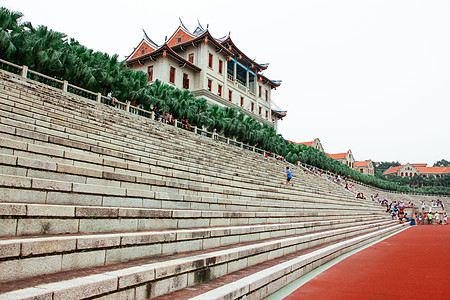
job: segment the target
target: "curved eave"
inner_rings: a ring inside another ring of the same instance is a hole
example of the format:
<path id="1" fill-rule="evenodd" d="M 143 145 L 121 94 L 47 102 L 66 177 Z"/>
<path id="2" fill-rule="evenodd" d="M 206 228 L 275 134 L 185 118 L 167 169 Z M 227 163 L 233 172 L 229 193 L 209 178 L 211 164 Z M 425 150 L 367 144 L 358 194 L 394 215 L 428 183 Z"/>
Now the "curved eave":
<path id="1" fill-rule="evenodd" d="M 240 50 L 239 50 L 231 39 L 230 36 L 220 43 L 223 45 L 231 45 L 232 48 L 246 60 L 251 64 L 254 64 L 256 69 L 257 68 L 259 69 L 258 72 L 262 71 L 267 69 L 267 66 L 262 65 L 255 62 L 246 55 Z"/>
<path id="2" fill-rule="evenodd" d="M 282 119 L 282 118 L 286 117 L 287 113 L 287 111 L 281 112 L 271 109 L 272 115 L 275 115 L 277 118 Z"/>
<path id="3" fill-rule="evenodd" d="M 145 60 L 155 60 L 157 56 L 161 55 L 165 50 L 167 55 L 170 55 L 181 63 L 187 66 L 188 66 L 194 70 L 200 72 L 201 68 L 198 67 L 190 62 L 186 60 L 175 52 L 168 46 L 166 44 L 154 51 L 135 58 L 126 62 L 128 66 L 129 65 L 136 63 L 142 64 Z"/>
<path id="4" fill-rule="evenodd" d="M 144 29 L 142 29 L 144 34 L 144 39 L 149 43 L 150 43 L 153 48 L 156 49 L 161 46 L 158 45 L 149 37 Z"/>
<path id="5" fill-rule="evenodd" d="M 265 84 L 269 84 L 271 87 L 272 88 L 276 88 L 280 86 L 281 85 L 281 81 L 280 80 L 276 81 L 271 80 L 264 76 L 265 75 L 258 74 L 257 76 L 259 77 L 258 80 L 261 78 L 263 80 L 259 80 L 261 81 Z"/>

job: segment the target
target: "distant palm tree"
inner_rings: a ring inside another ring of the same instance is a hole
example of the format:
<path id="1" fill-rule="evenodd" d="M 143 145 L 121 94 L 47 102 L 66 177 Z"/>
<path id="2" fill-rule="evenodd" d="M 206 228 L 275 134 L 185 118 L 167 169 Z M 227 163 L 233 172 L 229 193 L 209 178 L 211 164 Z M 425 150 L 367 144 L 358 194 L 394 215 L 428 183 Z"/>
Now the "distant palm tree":
<path id="1" fill-rule="evenodd" d="M 17 47 L 15 44 L 16 39 L 22 32 L 24 26 L 19 23 L 20 19 L 23 17 L 23 13 L 11 11 L 4 7 L 0 7 L 0 58 L 16 62 L 15 55 L 17 51 Z"/>

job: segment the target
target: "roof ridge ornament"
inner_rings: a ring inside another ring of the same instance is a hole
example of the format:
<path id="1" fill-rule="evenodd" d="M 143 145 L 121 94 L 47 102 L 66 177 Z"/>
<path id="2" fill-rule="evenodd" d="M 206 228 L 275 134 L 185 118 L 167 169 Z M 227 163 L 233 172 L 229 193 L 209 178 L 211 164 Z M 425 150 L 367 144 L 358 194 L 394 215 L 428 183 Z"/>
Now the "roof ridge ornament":
<path id="1" fill-rule="evenodd" d="M 201 24 L 198 18 L 197 17 L 198 26 L 200 29 L 204 31 L 204 29 Z"/>
<path id="2" fill-rule="evenodd" d="M 181 19 L 181 17 L 179 17 L 180 25 L 182 28 L 189 32 L 189 31 L 183 23 Z"/>
<path id="3" fill-rule="evenodd" d="M 159 45 L 158 45 L 152 40 L 150 38 L 147 34 L 145 30 L 142 28 L 144 34 L 144 38 L 148 40 L 146 41 L 148 41 L 154 45 L 154 46 L 159 47 Z"/>
<path id="4" fill-rule="evenodd" d="M 193 35 L 198 37 L 198 36 L 202 35 L 205 31 L 205 30 L 201 24 L 198 18 L 197 20 L 198 24 L 197 28 L 193 31 Z"/>

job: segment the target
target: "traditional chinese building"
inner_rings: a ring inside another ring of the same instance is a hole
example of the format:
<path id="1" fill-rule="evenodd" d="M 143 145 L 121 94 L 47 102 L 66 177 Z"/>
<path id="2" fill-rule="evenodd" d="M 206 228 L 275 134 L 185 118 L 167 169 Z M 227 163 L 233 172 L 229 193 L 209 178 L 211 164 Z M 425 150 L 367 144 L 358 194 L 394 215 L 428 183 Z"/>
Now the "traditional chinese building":
<path id="1" fill-rule="evenodd" d="M 312 141 L 308 142 L 302 142 L 296 143 L 298 142 L 288 141 L 291 143 L 298 145 L 304 145 L 312 147 L 322 152 L 324 152 L 324 149 L 318 137 Z"/>
<path id="2" fill-rule="evenodd" d="M 445 174 L 450 174 L 450 167 L 427 167 L 427 164 L 413 164 L 407 163 L 407 164 L 395 167 L 391 167 L 384 172 L 383 175 L 389 175 L 391 174 L 402 177 L 412 177 L 418 175 L 423 177 L 432 176 L 437 177 L 441 177 Z"/>
<path id="3" fill-rule="evenodd" d="M 175 87 L 192 91 L 195 96 L 205 98 L 208 103 L 237 108 L 246 114 L 255 118 L 261 122 L 277 128 L 277 122 L 286 115 L 286 111 L 272 110 L 271 106 L 272 100 L 272 91 L 281 85 L 281 81 L 271 80 L 261 73 L 268 68 L 268 64 L 260 64 L 251 59 L 235 45 L 229 34 L 221 38 L 214 38 L 209 31 L 200 25 L 191 33 L 180 20 L 180 25 L 174 33 L 167 39 L 163 45 L 156 45 L 145 33 L 142 40 L 126 60 L 127 65 L 136 70 L 141 70 L 147 73 L 149 83 L 158 79 Z"/>
<path id="4" fill-rule="evenodd" d="M 349 150 L 345 153 L 341 153 L 333 154 L 325 153 L 327 156 L 339 161 L 340 162 L 347 165 L 351 168 L 354 168 L 355 166 L 355 160 L 351 151 L 352 150 Z"/>

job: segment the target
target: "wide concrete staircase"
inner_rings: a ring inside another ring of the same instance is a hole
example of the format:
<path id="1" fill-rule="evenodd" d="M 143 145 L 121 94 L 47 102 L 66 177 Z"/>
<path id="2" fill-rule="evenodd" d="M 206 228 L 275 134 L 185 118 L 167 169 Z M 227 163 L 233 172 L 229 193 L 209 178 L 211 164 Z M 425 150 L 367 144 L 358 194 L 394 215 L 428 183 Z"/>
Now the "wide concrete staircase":
<path id="1" fill-rule="evenodd" d="M 82 299 L 86 298 L 137 299 L 159 298 L 164 299 L 261 299 L 320 265 L 344 253 L 400 230 L 405 226 L 392 221 L 377 203 L 355 199 L 353 195 L 341 187 L 301 171 L 292 165 L 295 187 L 284 185 L 284 169 L 287 164 L 258 154 L 86 99 L 0 70 L 0 299 Z"/>

